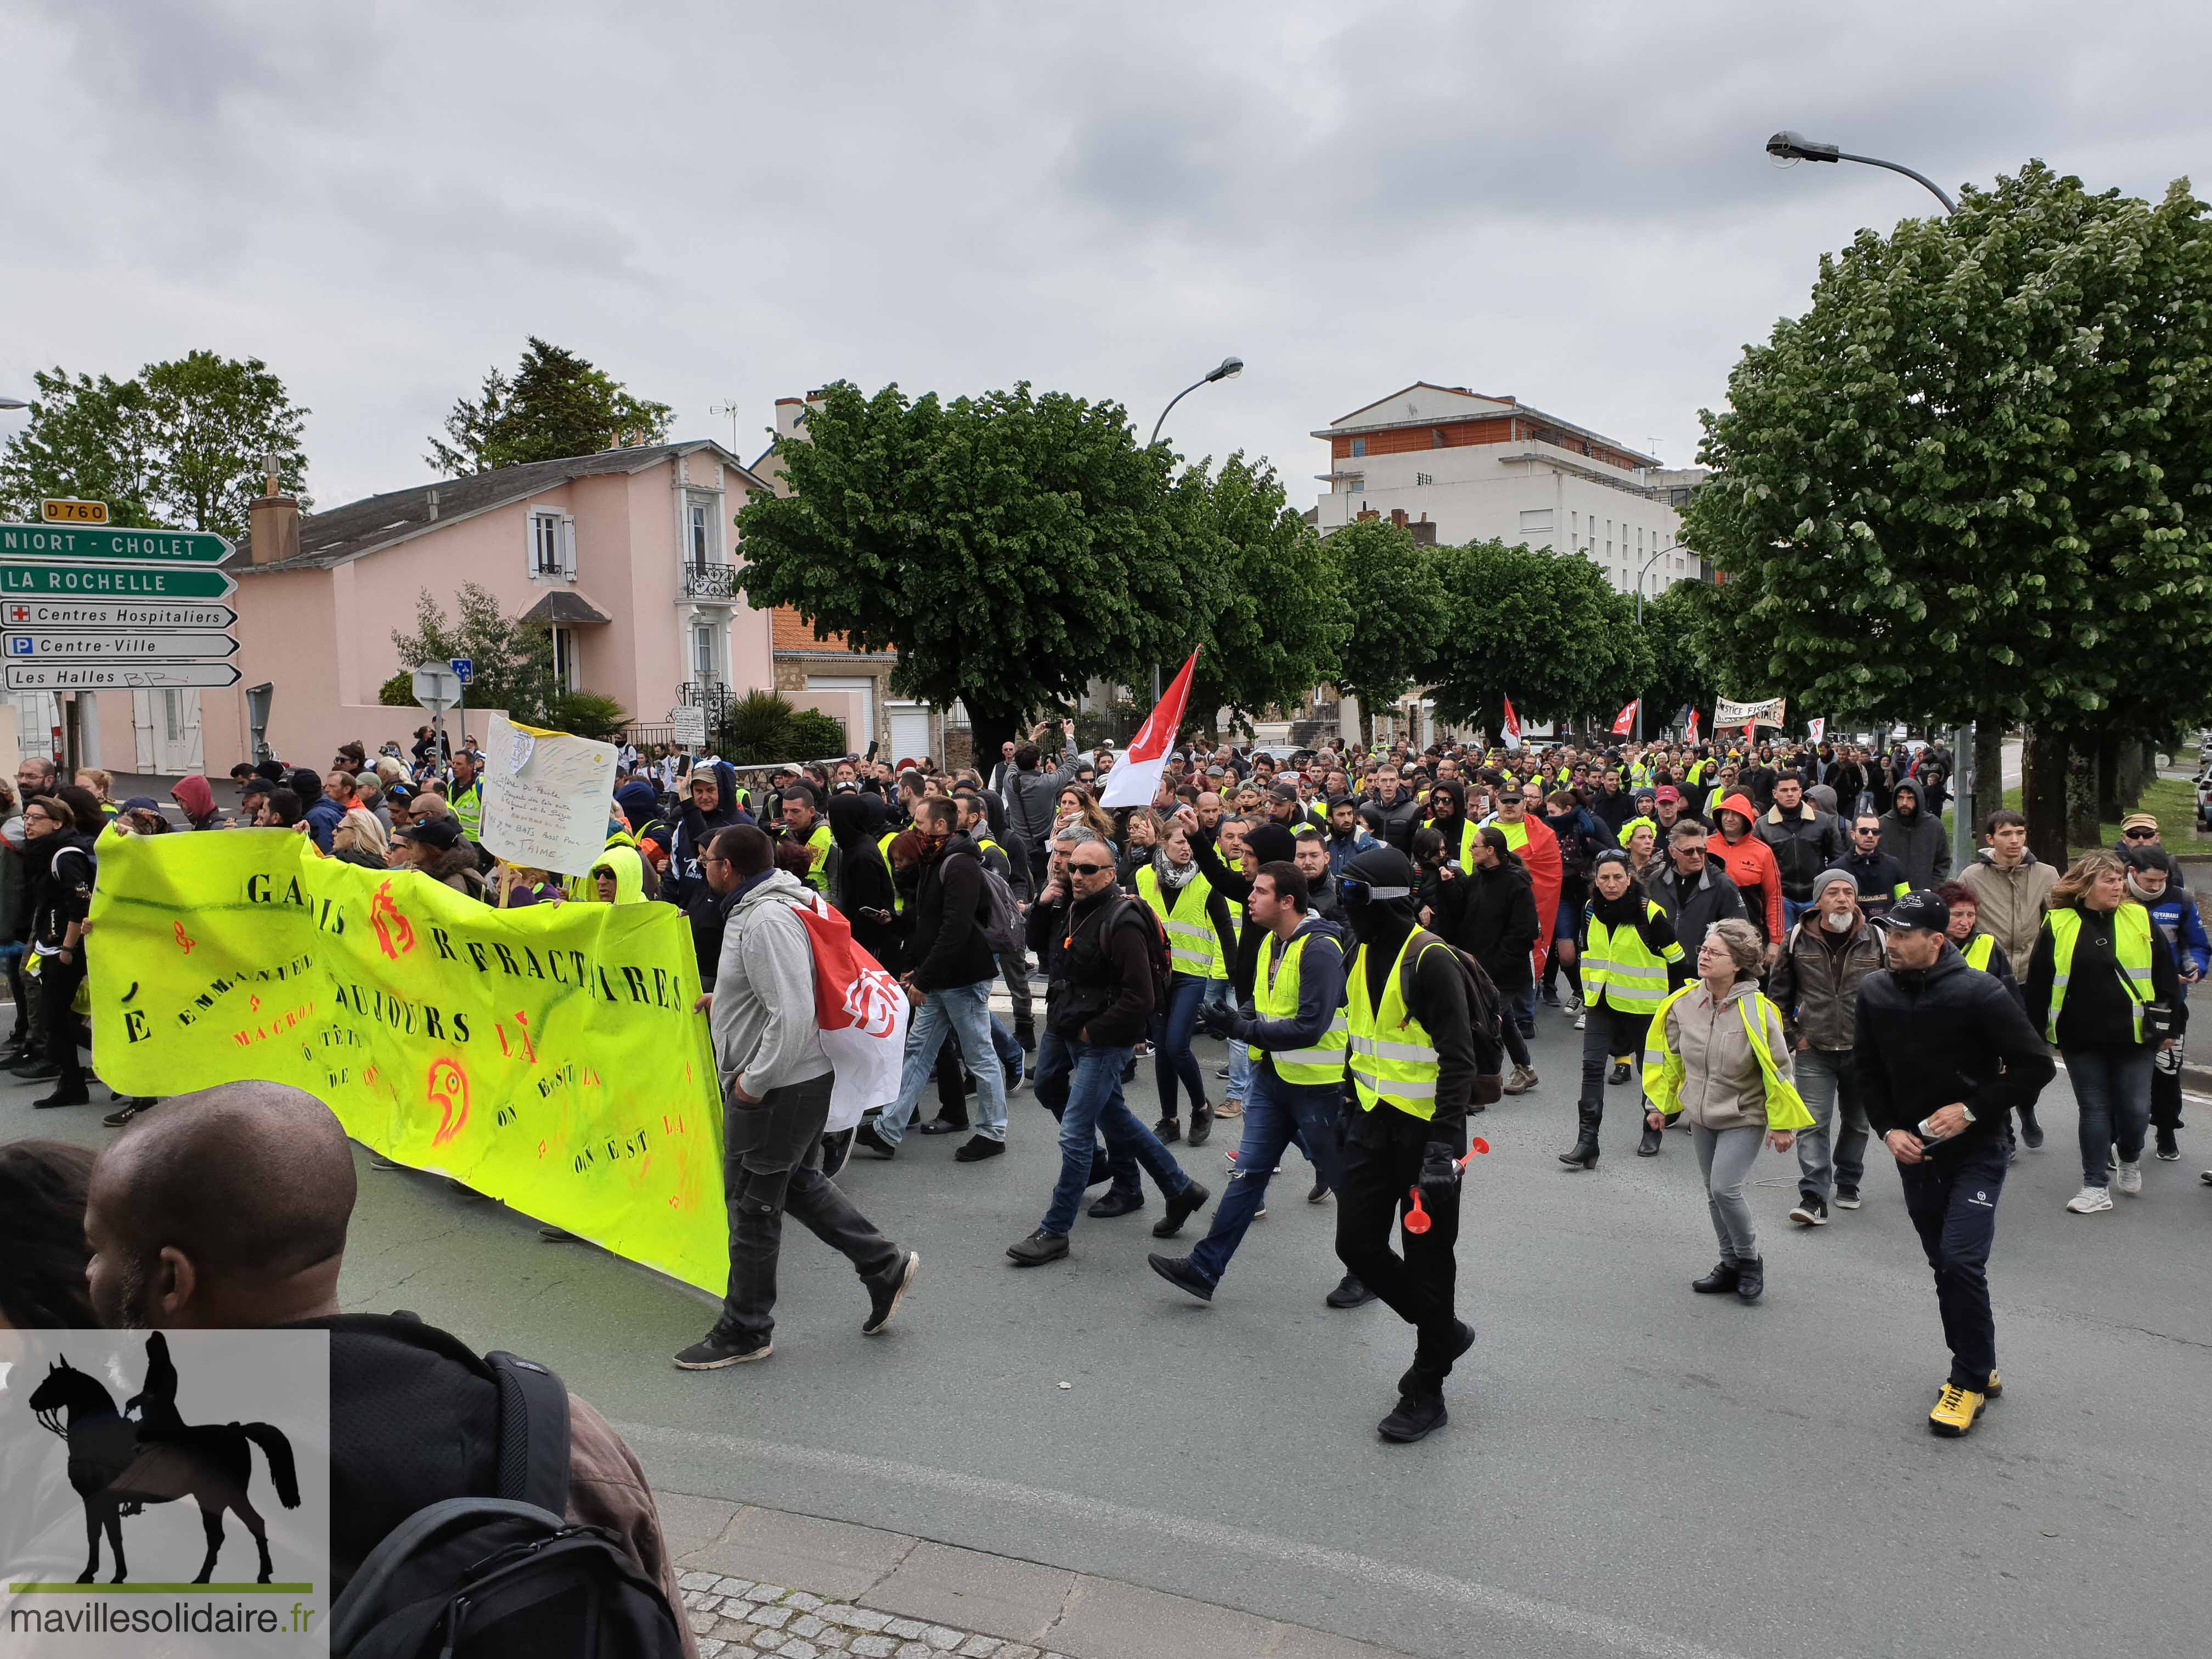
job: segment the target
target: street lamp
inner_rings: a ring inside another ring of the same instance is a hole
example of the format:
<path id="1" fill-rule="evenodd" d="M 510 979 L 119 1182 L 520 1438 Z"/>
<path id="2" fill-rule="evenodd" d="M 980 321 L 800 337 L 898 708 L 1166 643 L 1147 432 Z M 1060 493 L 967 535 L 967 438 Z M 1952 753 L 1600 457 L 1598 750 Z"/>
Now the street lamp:
<path id="1" fill-rule="evenodd" d="M 1957 205 L 1950 196 L 1923 173 L 1901 164 L 1875 157 L 1842 152 L 1837 145 L 1814 142 L 1787 130 L 1773 134 L 1765 143 L 1766 152 L 1778 161 L 1794 163 L 1799 161 L 1834 163 L 1846 161 L 1882 168 L 1911 178 L 1932 193 L 1943 204 L 1947 216 L 1955 214 Z M 1965 869 L 1972 859 L 1973 786 L 1978 782 L 1967 769 L 1974 743 L 1975 726 L 1971 722 L 1953 728 L 1954 819 L 1952 836 L 1952 864 L 1954 871 Z"/>
<path id="2" fill-rule="evenodd" d="M 0 410 L 21 410 L 30 406 L 26 401 L 10 397 L 0 396 Z"/>
<path id="3" fill-rule="evenodd" d="M 1639 636 L 1641 633 L 1643 616 L 1643 588 L 1644 577 L 1652 565 L 1663 555 L 1675 550 L 1677 544 L 1670 544 L 1665 547 L 1656 548 L 1643 563 L 1638 573 L 1636 583 L 1636 619 Z M 1635 738 L 1638 743 L 1642 743 L 1644 710 L 1640 693 L 1636 703 Z"/>
<path id="4" fill-rule="evenodd" d="M 1214 368 L 1171 398 L 1157 422 L 1147 447 L 1157 444 L 1167 416 L 1182 398 L 1201 386 L 1240 376 L 1244 368 L 1243 360 L 1232 355 L 1226 357 Z M 1152 673 L 1152 699 L 1156 705 L 1162 691 L 1162 672 L 1160 665 L 1156 663 Z"/>

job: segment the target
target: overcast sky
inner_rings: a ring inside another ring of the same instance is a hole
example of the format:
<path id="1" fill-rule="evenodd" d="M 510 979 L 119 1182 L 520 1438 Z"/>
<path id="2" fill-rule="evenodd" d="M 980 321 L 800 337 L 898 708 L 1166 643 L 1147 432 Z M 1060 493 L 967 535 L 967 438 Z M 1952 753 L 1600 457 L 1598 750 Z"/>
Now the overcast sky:
<path id="1" fill-rule="evenodd" d="M 1936 205 L 1910 179 L 1852 166 L 1776 168 L 1761 145 L 1780 126 L 1911 163 L 1944 184 L 1988 179 L 2037 155 L 2100 186 L 2154 196 L 2175 175 L 2206 172 L 2212 7 L 2138 1 L 2097 13 L 2050 0 L 1840 6 L 1200 3 L 580 4 L 209 3 L 203 0 L 17 0 L 0 9 L 9 107 L 0 120 L 0 196 L 12 234 L 0 268 L 0 392 L 26 395 L 35 367 L 126 374 L 198 346 L 265 359 L 309 409 L 310 487 L 322 505 L 428 481 L 424 442 L 455 398 L 540 333 L 676 409 L 678 436 L 714 435 L 756 455 L 775 399 L 839 378 L 955 396 L 1021 380 L 1125 404 L 1142 432 L 1172 394 L 1232 351 L 1250 368 L 1179 406 L 1169 433 L 1188 455 L 1269 455 L 1303 508 L 1327 462 L 1310 430 L 1418 379 L 1509 394 L 1685 465 L 1741 345 L 1802 305 L 1820 251 Z"/>

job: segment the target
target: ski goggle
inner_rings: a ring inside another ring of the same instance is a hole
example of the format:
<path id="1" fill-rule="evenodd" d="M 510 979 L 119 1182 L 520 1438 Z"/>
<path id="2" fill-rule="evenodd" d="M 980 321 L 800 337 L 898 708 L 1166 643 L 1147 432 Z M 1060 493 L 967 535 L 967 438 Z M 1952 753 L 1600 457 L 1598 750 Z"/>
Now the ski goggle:
<path id="1" fill-rule="evenodd" d="M 1403 885 L 1375 885 L 1356 877 L 1342 876 L 1338 880 L 1337 890 L 1340 901 L 1347 904 L 1358 905 L 1375 901 L 1410 898 L 1413 890 Z"/>

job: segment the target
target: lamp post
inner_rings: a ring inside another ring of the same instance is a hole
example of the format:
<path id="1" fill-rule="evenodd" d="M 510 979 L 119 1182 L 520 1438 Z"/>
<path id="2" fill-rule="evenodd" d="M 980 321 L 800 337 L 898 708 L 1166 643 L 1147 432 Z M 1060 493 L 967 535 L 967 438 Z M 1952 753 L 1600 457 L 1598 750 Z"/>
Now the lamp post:
<path id="1" fill-rule="evenodd" d="M 1636 618 L 1639 637 L 1641 633 L 1643 615 L 1643 586 L 1645 574 L 1660 556 L 1674 550 L 1674 544 L 1666 547 L 1656 549 L 1643 563 L 1638 571 L 1636 582 Z M 1636 702 L 1635 739 L 1640 744 L 1643 740 L 1644 715 L 1643 698 L 1640 692 Z"/>
<path id="2" fill-rule="evenodd" d="M 1841 151 L 1837 145 L 1812 141 L 1792 131 L 1774 133 L 1765 143 L 1766 152 L 1778 161 L 1835 163 L 1849 161 L 1890 170 L 1918 182 L 1942 203 L 1948 216 L 1957 212 L 1955 201 L 1924 174 L 1895 161 Z M 1974 794 L 1978 781 L 1968 771 L 1974 744 L 1974 724 L 1970 721 L 1952 729 L 1953 753 L 1954 818 L 1952 832 L 1952 864 L 1954 871 L 1964 870 L 1972 860 Z"/>
<path id="3" fill-rule="evenodd" d="M 1171 398 L 1162 412 L 1148 441 L 1148 447 L 1158 443 L 1167 416 L 1182 398 L 1204 385 L 1237 377 L 1243 372 L 1244 363 L 1241 358 L 1232 355 L 1226 357 L 1214 368 Z M 1157 704 L 1162 694 L 1162 666 L 1156 663 L 1152 671 L 1152 691 L 1153 702 Z"/>
<path id="4" fill-rule="evenodd" d="M 0 396 L 0 410 L 12 410 L 27 408 L 29 404 L 24 400 L 10 397 Z"/>

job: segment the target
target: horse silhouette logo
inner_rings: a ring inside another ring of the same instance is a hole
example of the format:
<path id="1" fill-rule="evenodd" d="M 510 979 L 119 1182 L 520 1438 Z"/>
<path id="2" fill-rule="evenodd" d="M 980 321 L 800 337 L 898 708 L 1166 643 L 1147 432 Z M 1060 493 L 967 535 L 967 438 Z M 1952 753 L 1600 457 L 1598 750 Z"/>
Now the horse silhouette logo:
<path id="1" fill-rule="evenodd" d="M 209 1583 L 223 1543 L 225 1510 L 234 1512 L 253 1536 L 258 1551 L 258 1583 L 270 1583 L 273 1570 L 264 1522 L 248 1498 L 254 1447 L 260 1447 L 279 1501 L 288 1509 L 299 1507 L 301 1498 L 291 1443 L 283 1431 L 267 1423 L 188 1425 L 176 1409 L 178 1375 L 164 1336 L 157 1332 L 148 1335 L 145 1383 L 119 1413 L 107 1388 L 95 1376 L 71 1366 L 64 1355 L 52 1365 L 27 1403 L 41 1425 L 66 1442 L 69 1480 L 83 1505 L 88 1554 L 77 1583 L 94 1583 L 99 1566 L 100 1534 L 105 1531 L 113 1560 L 112 1583 L 127 1580 L 121 1522 L 151 1505 L 191 1497 L 200 1510 L 207 1550 L 194 1583 Z"/>

